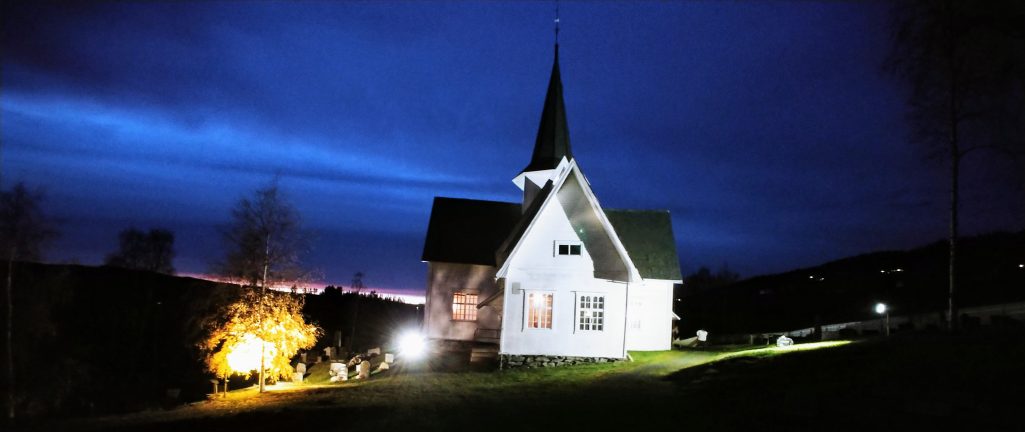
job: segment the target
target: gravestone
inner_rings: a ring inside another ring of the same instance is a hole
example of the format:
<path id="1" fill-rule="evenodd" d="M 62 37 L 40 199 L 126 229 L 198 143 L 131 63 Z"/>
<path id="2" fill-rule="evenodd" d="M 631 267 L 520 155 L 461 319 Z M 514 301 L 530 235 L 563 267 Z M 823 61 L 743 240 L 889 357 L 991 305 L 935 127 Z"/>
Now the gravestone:
<path id="1" fill-rule="evenodd" d="M 347 366 L 343 363 L 333 362 L 329 370 L 329 374 L 331 377 L 329 381 L 332 382 L 346 381 L 348 377 L 348 370 Z"/>
<path id="2" fill-rule="evenodd" d="M 394 354 L 390 353 L 386 353 L 385 356 L 385 363 L 394 363 Z"/>
<path id="3" fill-rule="evenodd" d="M 346 369 L 348 369 L 344 363 L 336 362 L 332 362 L 329 369 L 329 376 L 335 376 Z"/>
<path id="4" fill-rule="evenodd" d="M 788 347 L 793 345 L 793 339 L 790 338 L 785 335 L 781 335 L 777 340 L 777 346 L 780 347 Z"/>
<path id="5" fill-rule="evenodd" d="M 370 376 L 371 368 L 370 361 L 365 360 L 358 366 L 358 375 L 360 379 L 368 379 Z"/>
<path id="6" fill-rule="evenodd" d="M 303 382 L 303 380 L 304 374 L 302 373 L 296 372 L 294 373 L 293 374 L 292 381 L 295 382 L 299 383 Z"/>
<path id="7" fill-rule="evenodd" d="M 296 373 L 305 375 L 307 371 L 307 368 L 305 364 L 301 362 L 296 365 L 295 371 Z"/>
<path id="8" fill-rule="evenodd" d="M 380 371 L 385 371 L 389 369 L 390 367 L 388 363 L 384 362 L 383 362 L 381 363 L 380 363 L 377 370 Z"/>
<path id="9" fill-rule="evenodd" d="M 704 330 L 698 330 L 696 333 L 698 343 L 699 342 L 706 342 L 707 340 L 708 332 Z"/>

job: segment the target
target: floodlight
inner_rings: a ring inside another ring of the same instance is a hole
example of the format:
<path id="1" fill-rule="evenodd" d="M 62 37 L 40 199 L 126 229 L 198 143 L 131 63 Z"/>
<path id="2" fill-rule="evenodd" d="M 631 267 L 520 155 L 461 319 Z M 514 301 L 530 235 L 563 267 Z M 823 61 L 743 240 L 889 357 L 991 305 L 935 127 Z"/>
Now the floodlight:
<path id="1" fill-rule="evenodd" d="M 426 342 L 419 332 L 413 331 L 409 331 L 399 336 L 399 353 L 405 358 L 412 360 L 418 359 L 424 356 L 427 347 Z"/>

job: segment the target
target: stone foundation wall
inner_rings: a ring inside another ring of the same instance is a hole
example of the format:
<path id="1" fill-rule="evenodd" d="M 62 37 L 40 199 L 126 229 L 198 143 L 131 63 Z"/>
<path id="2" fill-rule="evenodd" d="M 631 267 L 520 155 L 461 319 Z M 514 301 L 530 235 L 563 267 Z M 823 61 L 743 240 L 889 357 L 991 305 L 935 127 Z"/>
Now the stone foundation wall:
<path id="1" fill-rule="evenodd" d="M 522 368 L 553 367 L 594 363 L 610 363 L 626 361 L 627 359 L 599 357 L 585 357 L 563 356 L 539 355 L 520 355 L 500 354 L 500 369 Z"/>

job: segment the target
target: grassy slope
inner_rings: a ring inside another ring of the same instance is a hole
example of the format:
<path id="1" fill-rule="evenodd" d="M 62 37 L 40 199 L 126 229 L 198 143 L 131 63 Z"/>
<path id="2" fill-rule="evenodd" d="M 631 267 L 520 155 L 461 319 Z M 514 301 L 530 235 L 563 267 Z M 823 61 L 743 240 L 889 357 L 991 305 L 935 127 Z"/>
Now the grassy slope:
<path id="1" fill-rule="evenodd" d="M 947 430 L 959 428 L 970 430 L 1022 430 L 1025 426 L 1019 422 L 1025 402 L 1025 333 L 1019 330 L 990 331 L 952 336 L 941 334 L 917 334 L 871 340 L 834 349 L 795 353 L 791 355 L 756 359 L 739 357 L 674 373 L 668 379 L 680 385 L 679 399 L 690 401 L 687 410 L 692 414 L 710 412 L 700 423 L 722 430 L 740 430 L 766 422 L 784 424 L 787 428 L 849 430 Z M 740 415 L 730 414 L 729 406 L 736 406 Z"/>
<path id="2" fill-rule="evenodd" d="M 328 386 L 305 386 L 258 396 L 251 390 L 234 391 L 229 398 L 168 411 L 94 420 L 67 426 L 97 430 L 235 430 L 252 427 L 264 430 L 302 426 L 332 430 L 390 430 L 414 425 L 417 430 L 454 430 L 462 428 L 531 431 L 561 427 L 569 430 L 645 428 L 744 430 L 752 428 L 775 430 L 873 430 L 941 428 L 959 423 L 1003 430 L 1022 398 L 1025 337 L 1020 333 L 949 337 L 940 335 L 870 341 L 814 351 L 790 351 L 782 356 L 778 350 L 638 353 L 633 363 L 498 372 L 438 373 L 393 370 L 370 381 Z"/>

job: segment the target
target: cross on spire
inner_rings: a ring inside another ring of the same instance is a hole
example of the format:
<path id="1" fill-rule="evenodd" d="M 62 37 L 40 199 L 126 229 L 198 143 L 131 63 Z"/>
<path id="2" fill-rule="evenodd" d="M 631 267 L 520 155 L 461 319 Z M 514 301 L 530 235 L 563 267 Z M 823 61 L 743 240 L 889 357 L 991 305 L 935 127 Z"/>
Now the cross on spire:
<path id="1" fill-rule="evenodd" d="M 555 41 L 556 45 L 558 44 L 559 28 L 560 21 L 559 16 L 559 1 L 557 0 L 555 2 L 556 6 L 555 11 L 555 17 L 554 22 L 555 26 L 554 30 L 555 34 Z"/>

